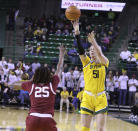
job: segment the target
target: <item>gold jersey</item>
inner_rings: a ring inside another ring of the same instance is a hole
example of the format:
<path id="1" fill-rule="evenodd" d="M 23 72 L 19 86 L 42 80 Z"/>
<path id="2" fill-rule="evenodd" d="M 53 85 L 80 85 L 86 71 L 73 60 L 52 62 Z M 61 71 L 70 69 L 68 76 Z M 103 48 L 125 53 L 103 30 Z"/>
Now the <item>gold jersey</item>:
<path id="1" fill-rule="evenodd" d="M 70 96 L 69 95 L 68 91 L 63 91 L 62 90 L 61 95 L 64 99 L 66 99 Z"/>
<path id="2" fill-rule="evenodd" d="M 109 64 L 109 60 L 106 66 L 101 64 L 97 64 L 93 61 L 87 56 L 86 57 L 85 61 L 81 60 L 83 65 L 83 69 L 84 75 L 85 86 L 84 90 L 86 90 L 93 93 L 94 94 L 96 94 L 104 91 L 105 89 L 105 82 L 106 72 L 106 68 L 107 68 Z"/>

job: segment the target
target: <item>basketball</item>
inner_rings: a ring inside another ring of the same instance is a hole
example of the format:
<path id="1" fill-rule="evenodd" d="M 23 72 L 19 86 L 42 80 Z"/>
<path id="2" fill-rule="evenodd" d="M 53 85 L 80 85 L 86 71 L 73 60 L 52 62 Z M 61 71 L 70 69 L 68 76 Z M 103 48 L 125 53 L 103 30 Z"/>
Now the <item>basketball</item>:
<path id="1" fill-rule="evenodd" d="M 65 14 L 65 15 L 67 19 L 72 21 L 75 20 L 76 20 L 80 17 L 81 13 L 80 9 L 79 9 L 75 6 L 70 6 L 66 9 Z"/>

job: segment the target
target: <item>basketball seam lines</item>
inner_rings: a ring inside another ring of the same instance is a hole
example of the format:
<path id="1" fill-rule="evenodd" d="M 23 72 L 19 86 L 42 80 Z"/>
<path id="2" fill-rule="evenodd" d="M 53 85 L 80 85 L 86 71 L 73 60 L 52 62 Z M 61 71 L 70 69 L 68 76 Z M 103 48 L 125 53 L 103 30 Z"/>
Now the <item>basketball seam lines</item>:
<path id="1" fill-rule="evenodd" d="M 80 15 L 80 14 L 68 12 L 65 13 L 73 14 Z"/>

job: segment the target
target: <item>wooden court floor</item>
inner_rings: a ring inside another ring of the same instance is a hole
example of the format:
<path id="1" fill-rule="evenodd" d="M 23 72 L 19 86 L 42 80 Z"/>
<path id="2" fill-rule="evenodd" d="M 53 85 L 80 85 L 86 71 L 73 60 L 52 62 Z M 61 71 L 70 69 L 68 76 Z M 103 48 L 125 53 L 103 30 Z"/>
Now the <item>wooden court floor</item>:
<path id="1" fill-rule="evenodd" d="M 4 109 L 1 109 L 0 107 L 0 130 L 3 131 L 24 131 L 25 129 L 25 121 L 28 111 L 29 110 L 21 110 L 13 108 L 8 108 L 8 107 Z M 54 120 L 55 119 L 57 123 L 57 127 L 61 130 L 59 131 L 80 131 L 81 124 L 80 121 L 80 114 L 60 112 L 55 112 Z M 118 119 L 114 118 L 110 116 L 107 116 L 107 118 L 106 131 L 138 131 L 138 126 L 128 123 Z M 92 122 L 91 125 L 91 131 L 96 131 L 95 126 L 96 128 L 96 123 L 94 122 Z"/>

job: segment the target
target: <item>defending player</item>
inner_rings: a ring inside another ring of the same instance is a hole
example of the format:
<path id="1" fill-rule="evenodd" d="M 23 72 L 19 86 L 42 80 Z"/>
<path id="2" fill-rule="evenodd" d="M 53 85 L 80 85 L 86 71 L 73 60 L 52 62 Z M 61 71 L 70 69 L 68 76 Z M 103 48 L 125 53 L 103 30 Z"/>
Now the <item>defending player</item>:
<path id="1" fill-rule="evenodd" d="M 52 77 L 51 73 L 47 67 L 40 67 L 36 70 L 32 81 L 25 82 L 21 85 L 23 90 L 28 91 L 29 93 L 31 104 L 30 110 L 28 115 L 26 119 L 26 131 L 57 131 L 56 124 L 56 123 L 53 118 L 54 112 L 54 107 L 56 91 L 59 82 L 59 78 L 61 75 L 63 64 L 65 52 L 65 48 L 62 46 L 60 46 L 60 53 L 59 60 L 55 74 Z"/>
<path id="2" fill-rule="evenodd" d="M 106 113 L 108 109 L 108 107 L 106 95 L 104 89 L 105 91 L 105 87 L 104 82 L 105 84 L 106 68 L 108 67 L 109 63 L 108 59 L 104 56 L 94 37 L 94 33 L 93 32 L 89 33 L 88 38 L 88 40 L 91 44 L 90 50 L 89 55 L 90 53 L 90 59 L 86 54 L 85 56 L 85 52 L 81 45 L 80 40 L 80 36 L 79 25 L 78 20 L 72 22 L 74 30 L 75 30 L 75 36 L 77 40 L 79 55 L 82 62 L 83 66 L 84 77 L 85 85 L 82 102 L 81 105 L 81 111 L 82 127 L 81 131 L 90 131 L 90 125 L 92 118 L 93 115 L 96 115 L 97 129 L 99 131 L 103 131 L 105 130 L 104 126 L 105 126 L 106 117 Z"/>

